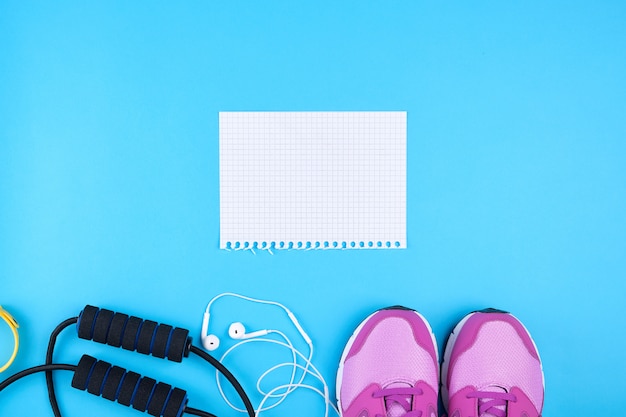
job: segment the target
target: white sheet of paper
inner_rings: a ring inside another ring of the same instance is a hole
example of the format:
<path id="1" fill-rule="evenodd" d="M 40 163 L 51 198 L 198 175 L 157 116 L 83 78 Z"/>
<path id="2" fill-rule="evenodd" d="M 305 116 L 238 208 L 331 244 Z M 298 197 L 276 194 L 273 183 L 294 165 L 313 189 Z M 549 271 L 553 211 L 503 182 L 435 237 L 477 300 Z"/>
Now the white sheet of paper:
<path id="1" fill-rule="evenodd" d="M 219 112 L 220 177 L 220 249 L 319 249 L 406 248 L 406 112 Z"/>

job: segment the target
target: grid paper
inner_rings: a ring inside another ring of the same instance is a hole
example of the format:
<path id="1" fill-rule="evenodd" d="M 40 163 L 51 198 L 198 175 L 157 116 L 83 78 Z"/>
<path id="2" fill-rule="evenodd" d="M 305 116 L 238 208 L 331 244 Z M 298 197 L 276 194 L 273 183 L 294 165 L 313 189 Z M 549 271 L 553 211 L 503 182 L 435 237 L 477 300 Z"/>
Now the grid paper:
<path id="1" fill-rule="evenodd" d="M 220 177 L 220 249 L 323 249 L 406 248 L 406 112 L 219 112 Z"/>

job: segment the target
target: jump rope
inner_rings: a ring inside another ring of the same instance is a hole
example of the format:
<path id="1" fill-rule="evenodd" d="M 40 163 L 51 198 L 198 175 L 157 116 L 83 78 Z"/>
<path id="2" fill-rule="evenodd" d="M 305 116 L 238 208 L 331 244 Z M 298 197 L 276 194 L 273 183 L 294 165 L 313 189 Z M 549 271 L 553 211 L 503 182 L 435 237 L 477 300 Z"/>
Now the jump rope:
<path id="1" fill-rule="evenodd" d="M 339 416 L 338 410 L 330 398 L 327 384 L 318 369 L 312 364 L 313 344 L 293 313 L 282 304 L 272 301 L 261 300 L 233 293 L 222 293 L 212 299 L 207 305 L 203 318 L 201 340 L 204 348 L 212 352 L 219 347 L 220 341 L 216 335 L 208 333 L 211 304 L 223 297 L 234 297 L 256 303 L 273 305 L 283 309 L 310 349 L 306 356 L 296 349 L 287 336 L 279 330 L 263 330 L 247 333 L 243 324 L 236 322 L 229 326 L 229 337 L 240 341 L 228 349 L 219 360 L 193 344 L 188 330 L 88 305 L 77 316 L 65 320 L 55 328 L 50 337 L 44 365 L 36 366 L 17 373 L 0 383 L 0 392 L 13 383 L 27 376 L 45 371 L 50 406 L 55 417 L 62 417 L 56 397 L 52 371 L 62 370 L 75 372 L 71 382 L 72 387 L 158 417 L 181 417 L 183 413 L 205 417 L 217 417 L 212 413 L 187 406 L 189 398 L 186 391 L 86 355 L 82 356 L 77 365 L 53 363 L 53 355 L 57 337 L 65 329 L 76 323 L 78 337 L 84 339 L 180 363 L 192 352 L 210 364 L 216 369 L 216 381 L 221 397 L 234 410 L 246 413 L 251 417 L 257 416 L 262 412 L 276 407 L 298 388 L 310 390 L 324 398 L 326 417 L 332 408 Z M 222 364 L 233 351 L 242 345 L 255 342 L 273 343 L 289 350 L 293 361 L 277 364 L 266 371 L 257 379 L 256 388 L 262 398 L 256 410 L 242 386 L 229 370 Z M 267 392 L 261 388 L 262 382 L 271 374 L 284 367 L 291 367 L 291 376 L 289 382 L 274 387 Z M 0 306 L 0 317 L 10 324 L 15 340 L 15 347 L 11 358 L 0 370 L 6 369 L 14 359 L 18 348 L 17 322 Z M 235 406 L 225 394 L 220 379 L 220 373 L 231 384 L 244 404 L 244 409 Z M 321 383 L 322 389 L 303 382 L 309 374 Z M 273 334 L 279 336 L 283 341 L 262 337 Z M 266 405 L 273 398 L 274 403 Z M 302 359 L 304 366 L 297 361 Z"/>
<path id="2" fill-rule="evenodd" d="M 67 319 L 57 326 L 51 334 L 46 355 L 46 364 L 27 369 L 12 376 L 0 384 L 0 392 L 13 383 L 27 376 L 40 372 L 46 372 L 46 381 L 51 408 L 55 417 L 62 417 L 56 397 L 52 371 L 64 370 L 73 372 L 72 387 L 109 400 L 158 417 L 180 417 L 183 413 L 206 417 L 216 417 L 214 414 L 187 406 L 189 399 L 185 390 L 170 385 L 97 359 L 87 355 L 83 355 L 77 365 L 53 364 L 53 354 L 57 337 L 66 327 L 76 324 L 78 338 L 96 342 L 180 363 L 192 353 L 208 362 L 227 378 L 242 399 L 249 417 L 255 417 L 254 409 L 246 393 L 232 373 L 217 360 L 201 349 L 193 345 L 188 330 L 88 305 L 77 316 Z"/>

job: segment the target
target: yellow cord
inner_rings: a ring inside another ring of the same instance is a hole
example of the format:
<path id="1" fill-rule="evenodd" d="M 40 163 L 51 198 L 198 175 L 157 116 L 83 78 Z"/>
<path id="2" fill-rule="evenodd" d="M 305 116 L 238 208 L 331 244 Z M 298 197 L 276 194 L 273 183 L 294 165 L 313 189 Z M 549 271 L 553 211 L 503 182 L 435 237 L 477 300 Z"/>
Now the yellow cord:
<path id="1" fill-rule="evenodd" d="M 13 362 L 16 357 L 19 347 L 19 336 L 17 330 L 19 326 L 16 320 L 5 310 L 4 310 L 0 304 L 0 316 L 10 327 L 14 337 L 14 349 L 12 354 L 7 363 L 0 367 L 0 373 L 6 370 Z"/>

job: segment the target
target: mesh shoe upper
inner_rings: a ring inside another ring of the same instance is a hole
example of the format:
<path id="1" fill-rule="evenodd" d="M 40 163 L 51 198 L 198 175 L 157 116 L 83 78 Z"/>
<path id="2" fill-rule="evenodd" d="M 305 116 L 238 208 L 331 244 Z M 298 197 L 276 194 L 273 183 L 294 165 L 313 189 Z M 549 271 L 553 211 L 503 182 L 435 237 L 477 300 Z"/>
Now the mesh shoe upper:
<path id="1" fill-rule="evenodd" d="M 476 312 L 467 316 L 455 329 L 446 347 L 442 378 L 444 383 L 443 400 L 451 416 L 508 417 L 516 416 L 536 417 L 540 415 L 543 405 L 544 385 L 541 363 L 536 347 L 524 326 L 513 315 L 503 312 Z"/>
<path id="2" fill-rule="evenodd" d="M 437 417 L 438 363 L 436 345 L 429 326 L 417 312 L 402 308 L 391 308 L 378 311 L 367 318 L 357 329 L 344 351 L 338 375 L 337 393 L 342 416 L 347 417 L 419 417 Z"/>

